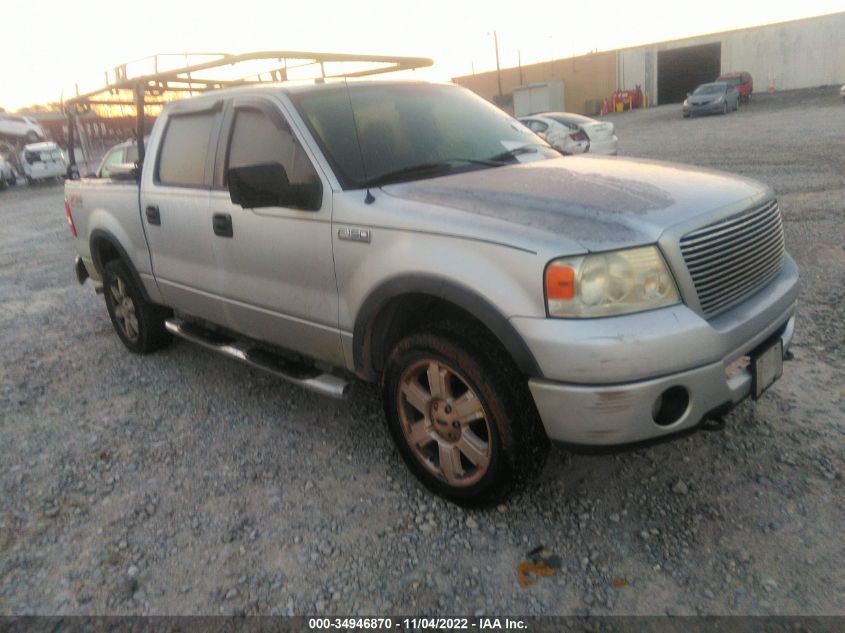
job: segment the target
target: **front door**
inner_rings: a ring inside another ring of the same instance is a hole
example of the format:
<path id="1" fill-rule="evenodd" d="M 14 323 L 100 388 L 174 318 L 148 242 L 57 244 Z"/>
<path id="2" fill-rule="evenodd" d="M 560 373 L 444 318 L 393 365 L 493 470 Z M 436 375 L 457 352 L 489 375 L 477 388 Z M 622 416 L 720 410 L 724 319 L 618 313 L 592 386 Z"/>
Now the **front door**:
<path id="1" fill-rule="evenodd" d="M 280 103 L 269 97 L 235 98 L 226 114 L 219 145 L 215 187 L 210 196 L 211 212 L 221 229 L 215 236 L 213 245 L 218 272 L 219 292 L 224 302 L 230 327 L 243 334 L 341 366 L 345 365 L 338 326 L 338 299 L 332 252 L 331 216 L 332 204 L 331 190 L 288 122 Z M 275 161 L 283 166 L 291 184 L 319 182 L 323 195 L 309 208 L 275 207 L 248 209 L 232 203 L 227 187 L 227 168 Z"/>

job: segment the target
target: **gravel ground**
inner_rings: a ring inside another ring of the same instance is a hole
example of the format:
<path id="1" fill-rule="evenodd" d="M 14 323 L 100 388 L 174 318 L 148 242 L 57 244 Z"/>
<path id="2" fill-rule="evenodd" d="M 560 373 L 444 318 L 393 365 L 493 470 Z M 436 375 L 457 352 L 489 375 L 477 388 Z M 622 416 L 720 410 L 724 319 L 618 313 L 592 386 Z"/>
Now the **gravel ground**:
<path id="1" fill-rule="evenodd" d="M 775 186 L 785 215 L 787 247 L 801 267 L 804 286 L 794 354 L 782 378 L 758 404 L 746 402 L 725 418 L 722 430 L 694 433 L 663 444 L 617 453 L 574 454 L 555 449 L 540 483 L 495 509 L 467 511 L 442 502 L 417 486 L 389 442 L 376 392 L 361 384 L 347 403 L 330 402 L 189 344 L 179 344 L 144 359 L 127 353 L 114 335 L 100 296 L 76 283 L 71 266 L 73 255 L 58 184 L 0 191 L 0 489 L 0 613 L 9 614 L 304 614 L 483 614 L 845 614 L 843 447 L 845 436 L 845 175 L 845 107 L 834 89 L 758 96 L 738 113 L 683 121 L 677 105 L 614 116 L 623 153 L 717 167 L 758 178 Z M 539 544 L 561 557 L 561 571 L 524 589 L 517 580 L 517 564 Z"/>

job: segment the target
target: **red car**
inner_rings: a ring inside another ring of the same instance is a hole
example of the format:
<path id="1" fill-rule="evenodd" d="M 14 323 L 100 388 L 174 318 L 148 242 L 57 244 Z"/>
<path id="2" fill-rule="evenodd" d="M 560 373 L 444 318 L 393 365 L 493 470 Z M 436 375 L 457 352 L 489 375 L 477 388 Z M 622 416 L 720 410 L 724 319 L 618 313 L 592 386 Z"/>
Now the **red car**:
<path id="1" fill-rule="evenodd" d="M 748 103 L 751 97 L 753 90 L 753 81 L 750 73 L 743 71 L 741 72 L 722 73 L 715 81 L 727 83 L 730 86 L 735 87 L 740 96 L 741 103 Z"/>

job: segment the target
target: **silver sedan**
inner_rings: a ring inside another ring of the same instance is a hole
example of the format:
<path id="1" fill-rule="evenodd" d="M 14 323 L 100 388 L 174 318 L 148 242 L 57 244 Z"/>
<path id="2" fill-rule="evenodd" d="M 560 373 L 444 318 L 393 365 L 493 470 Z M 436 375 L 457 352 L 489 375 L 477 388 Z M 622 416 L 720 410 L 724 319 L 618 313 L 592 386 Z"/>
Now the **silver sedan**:
<path id="1" fill-rule="evenodd" d="M 739 107 L 739 94 L 736 89 L 723 82 L 700 84 L 692 93 L 688 93 L 687 99 L 683 103 L 683 118 L 702 114 L 726 114 L 730 111 L 736 111 Z"/>

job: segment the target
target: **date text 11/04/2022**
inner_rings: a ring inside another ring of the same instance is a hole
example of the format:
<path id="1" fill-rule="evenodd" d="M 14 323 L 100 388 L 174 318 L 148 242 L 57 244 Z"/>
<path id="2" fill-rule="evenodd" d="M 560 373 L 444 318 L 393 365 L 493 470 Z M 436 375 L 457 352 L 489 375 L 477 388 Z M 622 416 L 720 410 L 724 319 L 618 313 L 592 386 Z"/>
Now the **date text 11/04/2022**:
<path id="1" fill-rule="evenodd" d="M 480 617 L 476 618 L 415 617 L 398 619 L 386 618 L 308 618 L 308 630 L 329 630 L 336 629 L 343 630 L 358 629 L 367 630 L 389 629 L 412 630 L 494 630 L 527 630 L 527 625 L 524 620 L 515 618 Z"/>

